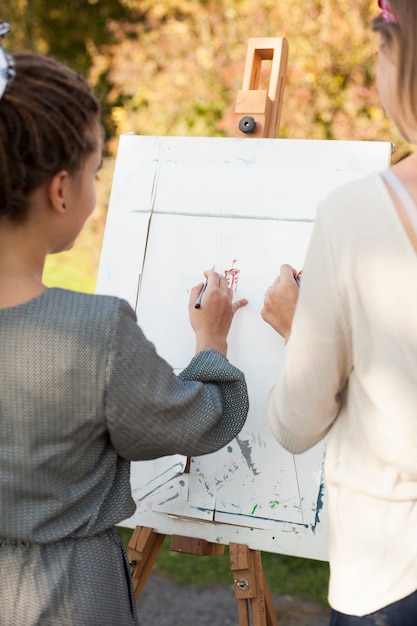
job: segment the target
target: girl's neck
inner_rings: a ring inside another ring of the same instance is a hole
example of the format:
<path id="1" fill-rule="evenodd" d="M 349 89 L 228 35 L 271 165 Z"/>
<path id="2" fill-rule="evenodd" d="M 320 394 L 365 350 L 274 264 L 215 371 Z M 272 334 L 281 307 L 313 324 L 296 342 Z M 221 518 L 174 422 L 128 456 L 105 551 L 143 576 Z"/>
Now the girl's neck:
<path id="1" fill-rule="evenodd" d="M 29 271 L 18 271 L 20 270 L 8 271 L 0 262 L 0 308 L 6 308 L 22 304 L 38 296 L 48 288 L 42 283 L 42 279 L 37 274 L 33 274 Z"/>
<path id="2" fill-rule="evenodd" d="M 42 246 L 37 238 L 29 237 L 24 228 L 17 227 L 4 221 L 0 225 L 0 309 L 24 303 L 41 294 L 46 288 L 42 281 L 43 270 L 46 255 L 42 252 Z"/>

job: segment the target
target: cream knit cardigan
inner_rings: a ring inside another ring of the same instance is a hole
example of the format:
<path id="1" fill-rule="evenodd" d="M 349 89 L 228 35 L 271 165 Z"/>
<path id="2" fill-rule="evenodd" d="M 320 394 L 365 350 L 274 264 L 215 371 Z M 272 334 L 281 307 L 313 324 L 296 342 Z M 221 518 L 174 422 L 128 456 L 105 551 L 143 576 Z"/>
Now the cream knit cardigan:
<path id="1" fill-rule="evenodd" d="M 292 453 L 302 453 L 328 435 L 326 458 L 326 480 L 328 489 L 330 582 L 329 601 L 332 607 L 347 614 L 364 615 L 405 597 L 417 589 L 417 254 L 408 237 L 385 185 L 377 172 L 348 184 L 331 193 L 321 204 L 304 268 L 299 299 L 287 348 L 286 365 L 269 397 L 268 409 L 272 431 L 281 444 Z"/>

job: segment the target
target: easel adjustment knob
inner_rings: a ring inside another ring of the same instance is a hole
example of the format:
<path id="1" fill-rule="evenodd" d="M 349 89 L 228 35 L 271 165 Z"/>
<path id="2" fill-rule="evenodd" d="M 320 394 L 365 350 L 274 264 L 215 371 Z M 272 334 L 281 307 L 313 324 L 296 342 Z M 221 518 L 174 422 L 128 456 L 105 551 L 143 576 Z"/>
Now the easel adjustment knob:
<path id="1" fill-rule="evenodd" d="M 235 582 L 237 588 L 242 591 L 245 591 L 249 589 L 249 583 L 247 579 L 243 578 L 239 579 L 236 579 Z"/>
<path id="2" fill-rule="evenodd" d="M 239 130 L 244 133 L 248 134 L 254 132 L 254 131 L 256 127 L 256 122 L 253 117 L 249 116 L 244 116 L 239 122 Z"/>

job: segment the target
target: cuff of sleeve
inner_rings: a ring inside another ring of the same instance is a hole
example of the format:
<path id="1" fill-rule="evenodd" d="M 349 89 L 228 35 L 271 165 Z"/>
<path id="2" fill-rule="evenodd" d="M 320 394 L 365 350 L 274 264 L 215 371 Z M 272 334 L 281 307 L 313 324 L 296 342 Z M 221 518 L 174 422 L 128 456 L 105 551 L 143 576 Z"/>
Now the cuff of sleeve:
<path id="1" fill-rule="evenodd" d="M 179 378 L 185 381 L 196 381 L 218 383 L 225 382 L 244 381 L 244 373 L 230 363 L 226 357 L 216 350 L 212 349 L 208 349 L 200 352 L 194 356 L 189 365 L 179 374 Z"/>

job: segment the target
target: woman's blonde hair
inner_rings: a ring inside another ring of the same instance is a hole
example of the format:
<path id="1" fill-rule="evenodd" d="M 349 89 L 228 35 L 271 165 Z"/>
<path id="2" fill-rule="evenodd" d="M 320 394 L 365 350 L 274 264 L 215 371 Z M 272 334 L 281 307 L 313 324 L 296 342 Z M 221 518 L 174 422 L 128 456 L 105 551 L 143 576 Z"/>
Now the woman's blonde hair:
<path id="1" fill-rule="evenodd" d="M 414 122 L 417 123 L 417 0 L 390 0 L 390 7 L 396 21 L 395 23 L 385 21 L 381 13 L 372 23 L 373 30 L 379 33 L 387 43 L 389 47 L 395 49 L 398 61 L 398 82 L 397 86 L 400 105 L 404 114 L 412 116 Z"/>

